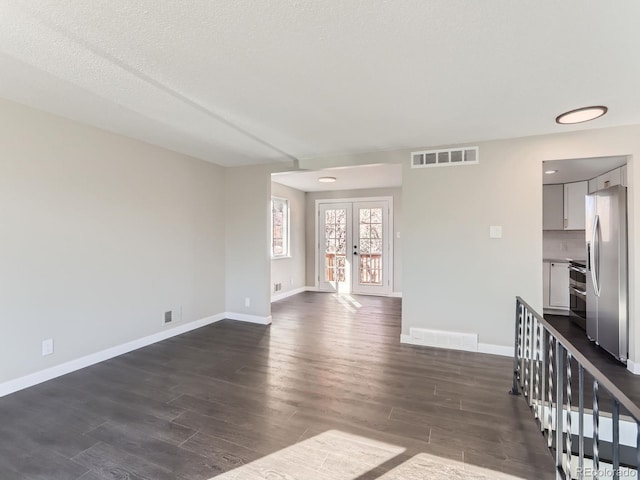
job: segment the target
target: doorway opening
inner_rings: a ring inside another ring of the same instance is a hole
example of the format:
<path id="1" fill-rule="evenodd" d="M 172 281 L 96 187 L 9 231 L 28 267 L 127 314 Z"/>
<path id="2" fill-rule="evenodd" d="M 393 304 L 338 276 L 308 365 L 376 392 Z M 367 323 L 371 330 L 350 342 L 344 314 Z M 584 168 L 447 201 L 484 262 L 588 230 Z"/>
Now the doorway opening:
<path id="1" fill-rule="evenodd" d="M 271 179 L 271 231 L 271 302 L 306 291 L 320 291 L 341 294 L 385 295 L 402 297 L 402 252 L 400 234 L 402 226 L 402 165 L 398 163 L 382 163 L 377 164 L 330 168 L 315 170 L 301 170 L 273 173 Z"/>
<path id="2" fill-rule="evenodd" d="M 628 357 L 628 268 L 627 245 L 627 156 L 547 161 L 543 163 L 543 310 L 545 319 L 561 331 L 571 342 L 589 347 L 582 351 L 589 356 L 607 352 L 624 363 Z"/>
<path id="3" fill-rule="evenodd" d="M 575 288 L 570 288 L 571 261 L 577 262 L 574 268 L 580 268 L 587 263 L 587 243 L 586 234 L 588 229 L 585 203 L 587 195 L 618 185 L 627 187 L 626 156 L 618 156 L 547 161 L 542 162 L 543 192 L 543 309 L 545 314 L 572 316 L 580 324 L 579 316 L 571 315 L 573 301 L 574 311 L 578 310 L 577 303 L 582 304 Z M 584 292 L 579 285 L 576 290 Z"/>

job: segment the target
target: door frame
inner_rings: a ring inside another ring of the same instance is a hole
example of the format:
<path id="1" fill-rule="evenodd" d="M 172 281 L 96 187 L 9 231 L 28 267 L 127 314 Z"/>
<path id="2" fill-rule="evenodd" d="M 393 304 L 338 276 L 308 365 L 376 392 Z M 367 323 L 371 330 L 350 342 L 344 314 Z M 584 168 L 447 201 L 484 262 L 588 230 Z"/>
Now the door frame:
<path id="1" fill-rule="evenodd" d="M 394 213 L 393 196 L 381 196 L 377 197 L 329 198 L 315 200 L 315 219 L 314 223 L 315 227 L 314 244 L 314 286 L 316 291 L 324 291 L 319 289 L 319 244 L 320 240 L 319 235 L 319 204 L 367 202 L 374 201 L 387 201 L 389 206 L 388 221 L 384 231 L 387 235 L 388 241 L 388 265 L 389 293 L 370 293 L 366 295 L 385 296 L 393 296 L 394 288 L 394 258 L 393 254 L 394 248 L 394 227 Z"/>

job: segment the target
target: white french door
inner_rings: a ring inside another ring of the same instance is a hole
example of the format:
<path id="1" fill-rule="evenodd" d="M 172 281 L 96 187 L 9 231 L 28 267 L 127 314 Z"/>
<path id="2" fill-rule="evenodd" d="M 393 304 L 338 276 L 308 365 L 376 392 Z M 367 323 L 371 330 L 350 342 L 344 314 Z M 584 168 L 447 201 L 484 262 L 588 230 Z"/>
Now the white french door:
<path id="1" fill-rule="evenodd" d="M 342 293 L 373 294 L 391 294 L 391 273 L 389 269 L 390 245 L 390 200 L 368 200 L 364 201 L 331 203 L 319 202 L 318 207 L 318 285 L 320 290 Z"/>

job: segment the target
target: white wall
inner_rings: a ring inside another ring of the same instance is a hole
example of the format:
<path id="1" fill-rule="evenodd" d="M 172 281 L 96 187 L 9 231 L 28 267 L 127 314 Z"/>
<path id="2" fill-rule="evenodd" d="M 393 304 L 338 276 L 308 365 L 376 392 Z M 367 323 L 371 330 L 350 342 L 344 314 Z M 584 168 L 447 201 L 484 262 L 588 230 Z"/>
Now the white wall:
<path id="1" fill-rule="evenodd" d="M 410 169 L 408 160 L 404 166 L 404 188 L 405 218 L 412 220 L 405 222 L 405 273 L 403 299 L 403 333 L 408 334 L 411 327 L 479 334 L 479 343 L 507 346 L 513 343 L 513 321 L 516 295 L 522 296 L 535 308 L 541 311 L 542 301 L 541 188 L 542 182 L 540 164 L 522 157 L 516 150 L 503 152 L 494 144 L 481 144 L 480 149 L 480 165 L 421 169 Z M 503 239 L 489 239 L 490 225 L 503 226 Z"/>
<path id="2" fill-rule="evenodd" d="M 316 200 L 343 198 L 388 197 L 393 197 L 393 224 L 392 228 L 393 236 L 393 292 L 402 292 L 402 233 L 400 239 L 397 238 L 397 233 L 402 231 L 403 204 L 401 188 L 380 188 L 376 189 L 340 190 L 324 192 L 307 192 L 306 197 L 306 283 L 308 287 L 316 285 L 315 279 L 316 275 L 316 230 L 317 226 L 315 206 Z"/>
<path id="3" fill-rule="evenodd" d="M 402 332 L 407 334 L 411 326 L 479 333 L 480 342 L 502 346 L 512 346 L 515 298 L 519 294 L 540 312 L 542 308 L 542 161 L 607 156 L 629 155 L 628 167 L 630 295 L 630 358 L 637 363 L 640 358 L 640 325 L 636 325 L 640 315 L 640 283 L 637 279 L 640 269 L 640 256 L 636 255 L 640 244 L 637 228 L 640 223 L 640 198 L 635 191 L 640 182 L 640 169 L 635 168 L 635 159 L 640 157 L 640 126 L 589 130 L 484 143 L 480 144 L 480 164 L 475 166 L 414 169 L 409 168 L 409 150 L 306 160 L 300 162 L 300 168 L 313 169 L 349 165 L 391 162 L 403 164 L 403 311 Z M 503 239 L 488 239 L 489 225 L 502 225 L 504 234 Z"/>
<path id="4" fill-rule="evenodd" d="M 224 168 L 6 101 L 0 101 L 0 332 L 0 383 L 163 330 L 163 312 L 170 309 L 182 310 L 182 324 L 225 311 Z M 41 340 L 49 338 L 55 340 L 55 354 L 41 357 Z"/>
<path id="5" fill-rule="evenodd" d="M 250 315 L 266 321 L 270 321 L 271 304 L 270 287 L 270 215 L 271 179 L 272 167 L 266 166 L 231 167 L 225 170 L 225 205 L 226 219 L 224 231 L 226 242 L 225 256 L 226 286 L 226 311 L 243 315 Z M 249 298 L 249 307 L 244 301 Z"/>
<path id="6" fill-rule="evenodd" d="M 298 289 L 305 286 L 306 251 L 305 236 L 305 192 L 280 184 L 271 182 L 271 196 L 288 199 L 289 205 L 290 257 L 271 259 L 271 282 L 270 286 L 272 295 L 280 295 Z M 274 286 L 277 282 L 282 284 L 282 290 L 274 293 Z"/>

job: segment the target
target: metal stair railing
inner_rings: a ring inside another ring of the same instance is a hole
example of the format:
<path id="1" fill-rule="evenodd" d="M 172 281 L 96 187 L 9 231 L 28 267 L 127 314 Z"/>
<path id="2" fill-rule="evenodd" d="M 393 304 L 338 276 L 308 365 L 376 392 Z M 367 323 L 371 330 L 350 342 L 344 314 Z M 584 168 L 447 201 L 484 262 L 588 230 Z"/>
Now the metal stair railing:
<path id="1" fill-rule="evenodd" d="M 513 383 L 510 394 L 517 395 L 523 394 L 555 458 L 558 477 L 566 479 L 605 479 L 638 478 L 640 463 L 640 408 L 617 387 L 559 332 L 521 298 L 516 296 L 516 308 Z M 628 437 L 630 431 L 635 434 L 635 440 L 621 447 L 620 428 L 622 424 Z M 611 397 L 611 412 L 602 412 L 601 399 L 603 392 Z M 585 372 L 592 377 L 592 389 L 585 390 Z M 574 403 L 574 393 L 576 378 L 572 373 L 577 365 L 577 409 Z M 601 423 L 608 426 L 606 443 L 602 438 Z M 585 406 L 585 392 L 591 399 L 591 410 Z M 602 459 L 601 447 L 605 447 L 610 458 Z M 620 449 L 624 449 L 625 461 L 621 464 Z M 629 449 L 633 449 L 632 460 L 628 458 Z M 589 447 L 590 455 L 585 454 L 585 444 Z M 590 417 L 591 425 L 584 424 Z M 590 440 L 591 446 L 584 443 Z"/>

